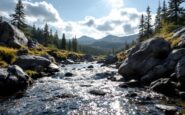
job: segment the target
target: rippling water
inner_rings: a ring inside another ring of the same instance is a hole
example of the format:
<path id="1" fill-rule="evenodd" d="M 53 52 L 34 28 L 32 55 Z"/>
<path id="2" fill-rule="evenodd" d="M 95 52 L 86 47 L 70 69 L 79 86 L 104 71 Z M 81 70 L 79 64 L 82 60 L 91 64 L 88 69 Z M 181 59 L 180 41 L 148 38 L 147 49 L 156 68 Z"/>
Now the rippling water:
<path id="1" fill-rule="evenodd" d="M 65 67 L 61 67 L 60 72 L 55 75 L 56 76 L 42 78 L 38 80 L 36 80 L 34 84 L 29 88 L 28 88 L 23 97 L 19 98 L 11 98 L 4 100 L 0 100 L 0 113 L 3 114 L 32 114 L 36 115 L 45 114 L 68 115 L 128 115 L 138 114 L 141 115 L 156 114 L 163 115 L 164 113 L 156 108 L 154 104 L 159 104 L 165 102 L 165 98 L 162 96 L 152 92 L 150 92 L 144 89 L 124 89 L 117 87 L 121 82 L 114 82 L 109 80 L 103 75 L 100 73 L 107 73 L 105 72 L 113 73 L 117 73 L 116 69 L 109 67 L 102 67 L 98 64 L 94 63 L 79 63 L 81 64 L 66 65 Z M 105 92 L 105 96 L 100 96 L 89 93 L 92 90 L 99 90 Z M 72 77 L 66 77 L 63 75 L 67 72 L 70 72 L 74 74 Z M 128 95 L 134 93 L 139 94 L 135 97 L 131 97 Z M 86 68 L 90 65 L 92 65 L 95 67 L 92 69 Z M 114 75 L 117 77 L 122 77 L 117 74 Z"/>

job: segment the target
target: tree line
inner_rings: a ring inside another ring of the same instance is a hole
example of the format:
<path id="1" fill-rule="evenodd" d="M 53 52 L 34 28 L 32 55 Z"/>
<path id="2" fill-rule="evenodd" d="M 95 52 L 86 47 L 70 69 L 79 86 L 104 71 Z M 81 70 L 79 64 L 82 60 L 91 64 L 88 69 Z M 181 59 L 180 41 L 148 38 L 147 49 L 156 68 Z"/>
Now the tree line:
<path id="1" fill-rule="evenodd" d="M 34 40 L 43 45 L 47 47 L 54 47 L 59 49 L 72 51 L 77 52 L 78 52 L 78 44 L 76 36 L 74 38 L 70 39 L 66 39 L 66 36 L 64 32 L 61 39 L 60 39 L 57 31 L 53 34 L 52 28 L 51 30 L 46 22 L 44 28 L 36 28 L 35 25 L 31 26 L 26 24 L 25 21 L 24 4 L 23 6 L 22 0 L 18 0 L 17 5 L 16 3 L 15 11 L 14 13 L 10 15 L 11 19 L 11 24 L 15 26 L 19 29 L 23 31 L 28 38 Z M 3 20 L 1 15 L 0 18 L 0 22 L 4 21 Z"/>
<path id="2" fill-rule="evenodd" d="M 154 25 L 150 24 L 153 22 L 151 22 L 152 18 L 151 11 L 149 5 L 147 8 L 145 16 L 143 13 L 141 16 L 139 28 L 139 37 L 138 41 L 141 42 L 145 40 L 150 38 L 151 37 L 155 34 L 161 32 L 163 26 L 170 25 L 175 25 L 175 27 L 178 27 L 184 24 L 185 24 L 184 20 L 185 18 L 185 10 L 182 6 L 182 2 L 183 4 L 185 1 L 185 0 L 169 0 L 168 5 L 165 0 L 164 0 L 162 5 L 162 7 L 160 2 L 156 14 L 155 21 Z"/>

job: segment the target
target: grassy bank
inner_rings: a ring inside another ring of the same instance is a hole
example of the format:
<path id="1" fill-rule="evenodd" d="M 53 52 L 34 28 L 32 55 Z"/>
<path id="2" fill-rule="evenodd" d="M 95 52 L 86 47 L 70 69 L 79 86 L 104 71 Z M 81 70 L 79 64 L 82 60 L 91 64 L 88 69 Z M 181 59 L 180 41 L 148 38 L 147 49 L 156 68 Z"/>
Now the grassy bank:
<path id="1" fill-rule="evenodd" d="M 60 61 L 61 60 L 67 59 L 69 57 L 73 55 L 74 56 L 78 58 L 80 58 L 84 55 L 82 53 L 78 53 L 64 50 L 61 50 L 54 48 L 45 47 L 41 45 L 38 46 L 40 47 L 33 49 L 29 49 L 25 47 L 24 47 L 20 49 L 15 49 L 3 46 L 0 46 L 0 67 L 6 67 L 10 64 L 12 64 L 16 61 L 17 57 L 17 52 L 18 52 L 22 49 L 27 50 L 29 55 L 34 55 L 38 56 L 49 55 L 53 56 L 56 60 Z"/>

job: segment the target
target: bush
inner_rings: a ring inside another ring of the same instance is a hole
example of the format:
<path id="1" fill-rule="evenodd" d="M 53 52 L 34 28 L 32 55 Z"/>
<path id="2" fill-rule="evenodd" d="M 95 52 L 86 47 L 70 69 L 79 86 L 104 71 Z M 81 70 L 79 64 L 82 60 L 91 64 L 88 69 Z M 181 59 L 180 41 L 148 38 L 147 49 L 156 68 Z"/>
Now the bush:
<path id="1" fill-rule="evenodd" d="M 4 47 L 0 46 L 0 60 L 7 62 L 5 63 L 12 64 L 16 59 L 16 54 L 17 50 L 15 49 L 10 48 L 6 47 Z"/>

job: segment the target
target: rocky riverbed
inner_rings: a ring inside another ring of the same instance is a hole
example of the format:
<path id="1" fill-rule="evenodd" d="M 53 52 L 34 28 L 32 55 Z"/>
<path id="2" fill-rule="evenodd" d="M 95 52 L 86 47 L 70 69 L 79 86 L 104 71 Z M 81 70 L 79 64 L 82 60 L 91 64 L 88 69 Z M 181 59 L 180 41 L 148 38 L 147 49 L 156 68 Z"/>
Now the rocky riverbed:
<path id="1" fill-rule="evenodd" d="M 114 66 L 105 66 L 101 67 L 101 64 L 97 64 L 96 62 L 88 63 L 83 62 L 79 64 L 63 65 L 60 66 L 60 71 L 55 75 L 42 78 L 35 81 L 32 86 L 27 89 L 24 93 L 22 92 L 18 95 L 6 98 L 0 98 L 0 114 L 4 115 L 13 114 L 32 114 L 36 115 L 43 114 L 74 115 L 78 114 L 83 115 L 131 115 L 135 114 L 144 115 L 153 114 L 157 115 L 174 114 L 179 114 L 184 111 L 184 107 L 179 104 L 177 104 L 177 100 L 170 99 L 160 94 L 155 93 L 146 88 L 122 88 L 118 86 L 123 83 L 118 80 L 123 77 L 117 74 L 117 69 L 114 68 Z"/>

